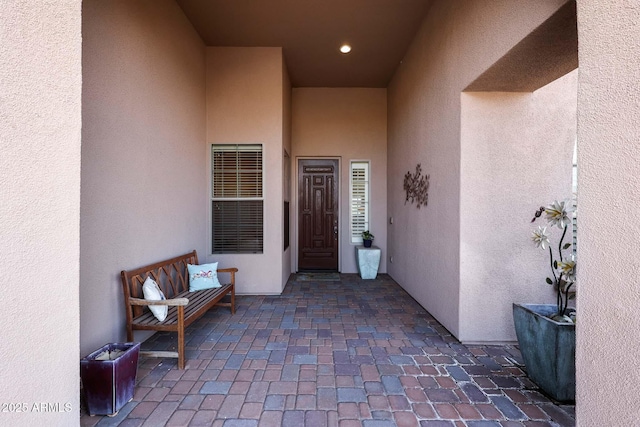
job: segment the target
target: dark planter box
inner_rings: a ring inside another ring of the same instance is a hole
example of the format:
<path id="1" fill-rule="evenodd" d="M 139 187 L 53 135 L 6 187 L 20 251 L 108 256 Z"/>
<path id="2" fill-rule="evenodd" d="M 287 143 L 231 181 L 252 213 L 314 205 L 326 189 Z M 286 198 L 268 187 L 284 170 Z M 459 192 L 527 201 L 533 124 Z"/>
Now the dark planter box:
<path id="1" fill-rule="evenodd" d="M 363 246 L 368 248 L 372 246 L 372 241 L 374 240 L 363 239 Z"/>
<path id="2" fill-rule="evenodd" d="M 90 354 L 81 360 L 81 375 L 86 405 L 89 415 L 114 415 L 128 402 L 133 398 L 134 392 L 140 346 L 140 343 L 112 343 L 106 345 Z M 100 356 L 106 354 L 112 354 L 112 358 L 105 360 L 99 360 Z"/>
<path id="3" fill-rule="evenodd" d="M 528 376 L 545 392 L 554 399 L 560 402 L 575 402 L 575 324 L 556 322 L 545 316 L 553 314 L 558 310 L 555 304 L 513 304 L 513 314 L 517 338 Z"/>

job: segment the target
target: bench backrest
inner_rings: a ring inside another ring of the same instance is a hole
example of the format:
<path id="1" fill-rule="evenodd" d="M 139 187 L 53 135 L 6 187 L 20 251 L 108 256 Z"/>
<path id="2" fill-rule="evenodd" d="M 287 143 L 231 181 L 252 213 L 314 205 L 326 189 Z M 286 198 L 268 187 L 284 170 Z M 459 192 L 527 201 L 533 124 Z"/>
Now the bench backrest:
<path id="1" fill-rule="evenodd" d="M 142 314 L 143 310 L 143 306 L 133 306 L 133 314 L 130 310 L 129 297 L 144 299 L 142 288 L 145 281 L 148 276 L 155 280 L 167 299 L 169 299 L 182 292 L 189 290 L 189 279 L 188 275 L 187 264 L 198 265 L 198 260 L 196 251 L 195 251 L 163 261 L 131 270 L 121 272 L 121 277 L 125 301 L 125 305 L 128 318 L 132 313 L 134 318 Z"/>

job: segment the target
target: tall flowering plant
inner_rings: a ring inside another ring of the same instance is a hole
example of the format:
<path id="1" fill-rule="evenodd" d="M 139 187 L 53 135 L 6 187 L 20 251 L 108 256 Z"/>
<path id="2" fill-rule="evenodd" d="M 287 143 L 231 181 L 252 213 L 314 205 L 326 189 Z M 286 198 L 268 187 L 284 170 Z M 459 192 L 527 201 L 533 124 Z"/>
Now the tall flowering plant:
<path id="1" fill-rule="evenodd" d="M 552 277 L 546 277 L 546 283 L 553 285 L 557 295 L 557 313 L 550 318 L 557 321 L 568 322 L 574 321 L 568 315 L 568 301 L 573 298 L 575 294 L 572 290 L 576 280 L 576 262 L 574 254 L 568 256 L 564 254 L 572 245 L 572 243 L 564 243 L 568 228 L 571 224 L 571 220 L 570 215 L 571 211 L 569 202 L 561 202 L 555 201 L 547 207 L 540 207 L 535 213 L 532 223 L 544 214 L 547 222 L 546 226 L 538 226 L 537 230 L 533 231 L 531 238 L 536 246 L 546 250 L 548 246 Z M 549 236 L 547 232 L 547 226 L 552 227 L 556 226 L 563 231 L 555 255 L 550 243 Z"/>

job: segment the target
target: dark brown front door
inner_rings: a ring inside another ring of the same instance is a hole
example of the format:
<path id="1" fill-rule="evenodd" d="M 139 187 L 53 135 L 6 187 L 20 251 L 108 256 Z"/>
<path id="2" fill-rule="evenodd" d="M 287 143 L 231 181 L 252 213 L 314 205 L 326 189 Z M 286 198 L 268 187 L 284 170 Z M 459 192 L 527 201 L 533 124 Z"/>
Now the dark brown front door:
<path id="1" fill-rule="evenodd" d="M 299 198 L 298 202 L 299 210 L 298 221 L 299 245 L 298 270 L 330 270 L 337 271 L 338 265 L 338 160 L 308 159 L 310 160 L 299 160 L 298 178 Z"/>

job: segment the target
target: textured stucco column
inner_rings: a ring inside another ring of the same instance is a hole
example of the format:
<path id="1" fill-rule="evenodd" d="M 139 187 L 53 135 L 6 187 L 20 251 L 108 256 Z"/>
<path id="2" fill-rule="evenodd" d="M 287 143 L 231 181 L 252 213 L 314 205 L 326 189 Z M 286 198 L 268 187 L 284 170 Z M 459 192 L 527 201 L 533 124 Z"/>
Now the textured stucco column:
<path id="1" fill-rule="evenodd" d="M 640 4 L 636 1 L 580 0 L 578 6 L 579 57 L 580 64 L 578 104 L 579 225 L 578 244 L 578 264 L 579 284 L 577 336 L 577 416 L 579 426 L 626 426 L 639 425 L 638 385 L 640 380 L 640 260 L 638 256 L 640 244 L 640 33 L 637 26 L 640 19 Z"/>
<path id="2" fill-rule="evenodd" d="M 555 294 L 551 286 L 546 284 L 545 277 L 550 274 L 548 252 L 535 247 L 530 240 L 531 232 L 546 221 L 530 222 L 536 209 L 555 200 L 571 199 L 572 190 L 572 158 L 576 135 L 576 106 L 577 70 L 531 93 L 479 92 L 462 94 L 461 146 L 461 216 L 460 329 L 458 337 L 462 342 L 516 342 L 516 337 L 513 322 L 512 303 L 555 303 Z M 557 227 L 549 228 L 552 242 L 556 245 L 562 233 Z"/>
<path id="3" fill-rule="evenodd" d="M 196 249 L 201 261 L 205 261 L 207 250 L 207 183 L 205 135 L 205 45 L 174 0 L 84 0 L 82 4 L 83 51 L 81 236 L 80 277 L 81 355 L 86 355 L 107 343 L 125 340 L 125 310 L 119 272 L 169 258 Z M 135 333 L 135 340 L 145 340 L 145 333 Z"/>
<path id="4" fill-rule="evenodd" d="M 470 341 L 504 339 L 493 337 L 477 337 L 465 333 L 474 318 L 485 307 L 481 304 L 469 304 L 467 289 L 461 284 L 465 271 L 464 238 L 461 222 L 465 221 L 463 209 L 465 191 L 473 192 L 473 187 L 464 187 L 463 175 L 467 164 L 463 163 L 464 155 L 471 154 L 461 142 L 462 121 L 461 92 L 558 10 L 565 1 L 525 1 L 499 0 L 487 2 L 470 0 L 458 1 L 434 0 L 427 16 L 389 85 L 388 92 L 388 200 L 387 217 L 394 217 L 394 223 L 388 225 L 388 239 L 386 256 L 395 258 L 386 271 L 451 332 Z M 415 205 L 405 204 L 404 175 L 415 170 L 419 162 L 424 175 L 431 174 L 428 206 L 416 209 Z M 508 309 L 495 317 L 501 324 L 497 329 L 506 330 L 511 321 Z M 503 219 L 501 210 L 509 211 L 510 205 L 497 205 L 499 221 Z M 490 260 L 491 255 L 481 251 L 477 259 Z M 461 313 L 470 306 L 472 313 Z M 493 228 L 486 229 L 488 239 Z M 479 226 L 469 220 L 470 226 Z"/>
<path id="5" fill-rule="evenodd" d="M 283 288 L 283 267 L 284 262 L 283 241 L 283 149 L 285 134 L 285 88 L 288 84 L 283 59 L 282 49 L 277 47 L 206 47 L 207 98 L 206 149 L 211 150 L 211 144 L 262 144 L 264 176 L 264 216 L 265 220 L 263 253 L 253 254 L 216 254 L 209 257 L 208 262 L 218 261 L 222 265 L 237 267 L 241 272 L 236 279 L 236 291 L 240 294 L 280 294 Z M 206 168 L 210 172 L 210 161 Z"/>
<path id="6" fill-rule="evenodd" d="M 81 105 L 81 0 L 63 0 L 44 2 L 4 0 L 0 4 L 0 156 L 0 282 L 2 294 L 0 362 L 0 426 L 71 426 L 79 424 L 79 252 Z"/>

